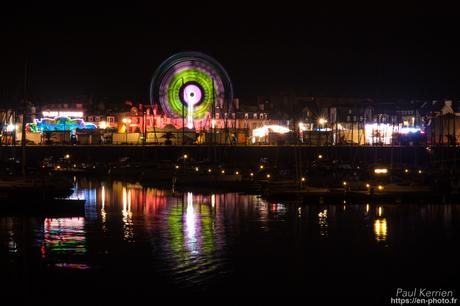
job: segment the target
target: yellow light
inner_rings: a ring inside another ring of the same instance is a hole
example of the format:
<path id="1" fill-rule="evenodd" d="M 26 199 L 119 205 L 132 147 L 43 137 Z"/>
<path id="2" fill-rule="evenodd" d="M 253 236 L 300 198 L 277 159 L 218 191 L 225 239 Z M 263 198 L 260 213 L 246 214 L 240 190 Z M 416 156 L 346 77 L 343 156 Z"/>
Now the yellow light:
<path id="1" fill-rule="evenodd" d="M 239 171 L 236 171 L 235 174 L 238 175 L 239 175 Z"/>
<path id="2" fill-rule="evenodd" d="M 99 124 L 99 128 L 102 129 L 106 129 L 107 127 L 107 123 L 105 121 L 101 121 Z"/>
<path id="3" fill-rule="evenodd" d="M 318 122 L 321 126 L 322 125 L 328 122 L 327 121 L 327 120 L 323 118 L 319 118 Z"/>
<path id="4" fill-rule="evenodd" d="M 407 169 L 405 169 L 404 172 L 407 173 L 410 171 Z"/>
<path id="5" fill-rule="evenodd" d="M 225 170 L 222 170 L 221 173 L 224 174 L 225 174 Z"/>
<path id="6" fill-rule="evenodd" d="M 366 204 L 366 213 L 370 212 L 369 211 L 369 204 Z"/>
<path id="7" fill-rule="evenodd" d="M 197 167 L 195 167 L 195 171 L 197 171 L 198 173 L 199 169 L 198 167 Z"/>
<path id="8" fill-rule="evenodd" d="M 366 187 L 369 188 L 370 186 L 370 184 L 366 184 Z"/>
<path id="9" fill-rule="evenodd" d="M 422 174 L 422 170 L 418 170 L 418 173 L 421 174 Z"/>
<path id="10" fill-rule="evenodd" d="M 74 164 L 73 166 L 75 169 L 76 165 L 76 164 Z"/>
<path id="11" fill-rule="evenodd" d="M 251 172 L 250 175 L 251 177 L 254 176 L 254 173 Z"/>
<path id="12" fill-rule="evenodd" d="M 381 185 L 379 185 L 378 188 L 378 190 L 382 190 L 385 188 Z"/>
<path id="13" fill-rule="evenodd" d="M 377 174 L 386 174 L 388 173 L 388 169 L 384 168 L 376 168 L 375 170 L 374 168 L 374 173 Z"/>
<path id="14" fill-rule="evenodd" d="M 260 169 L 264 169 L 264 166 L 262 165 L 259 166 Z"/>
<path id="15" fill-rule="evenodd" d="M 305 181 L 305 177 L 302 177 L 301 180 L 303 183 Z"/>
<path id="16" fill-rule="evenodd" d="M 327 209 L 322 210 L 324 211 L 319 212 L 318 217 L 323 218 L 327 218 Z"/>
<path id="17" fill-rule="evenodd" d="M 183 156 L 184 159 L 187 159 L 188 157 L 187 153 L 186 155 L 185 153 Z"/>
<path id="18" fill-rule="evenodd" d="M 381 206 L 379 207 L 378 208 L 378 216 L 381 217 L 382 216 L 382 212 L 383 208 Z"/>
<path id="19" fill-rule="evenodd" d="M 213 171 L 210 169 L 208 169 L 208 172 L 211 173 Z"/>
<path id="20" fill-rule="evenodd" d="M 387 238 L 388 233 L 388 229 L 387 222 L 385 218 L 381 219 L 379 219 L 375 220 L 374 225 L 374 231 L 376 238 L 377 241 L 385 241 Z"/>
<path id="21" fill-rule="evenodd" d="M 122 122 L 126 124 L 128 122 L 127 118 L 124 118 L 123 117 Z"/>
<path id="22" fill-rule="evenodd" d="M 268 174 L 265 176 L 269 179 L 271 176 L 272 175 Z"/>
<path id="23" fill-rule="evenodd" d="M 179 165 L 176 165 L 175 168 L 178 169 L 179 169 Z"/>
<path id="24" fill-rule="evenodd" d="M 348 182 L 344 181 L 343 184 L 345 186 L 348 184 L 346 183 Z"/>
<path id="25" fill-rule="evenodd" d="M 69 153 L 68 155 L 67 153 L 65 156 L 66 159 L 69 159 L 70 157 Z"/>
<path id="26" fill-rule="evenodd" d="M 318 159 L 322 159 L 324 157 L 321 155 L 322 154 L 318 155 Z"/>
<path id="27" fill-rule="evenodd" d="M 61 166 L 59 165 L 55 168 L 57 169 L 61 169 Z"/>

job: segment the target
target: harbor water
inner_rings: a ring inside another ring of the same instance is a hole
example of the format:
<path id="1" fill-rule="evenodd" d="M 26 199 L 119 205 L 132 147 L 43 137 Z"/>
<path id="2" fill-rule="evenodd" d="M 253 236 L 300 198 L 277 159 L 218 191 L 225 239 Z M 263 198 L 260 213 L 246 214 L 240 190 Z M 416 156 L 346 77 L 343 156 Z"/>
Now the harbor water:
<path id="1" fill-rule="evenodd" d="M 154 300 L 159 296 L 182 297 L 215 295 L 233 297 L 241 295 L 252 295 L 267 299 L 273 296 L 301 296 L 327 299 L 340 296 L 345 300 L 358 298 L 370 301 L 387 301 L 394 295 L 396 288 L 425 287 L 435 289 L 455 290 L 455 284 L 460 284 L 460 205 L 449 203 L 358 203 L 313 201 L 306 203 L 291 201 L 268 202 L 259 196 L 230 192 L 161 189 L 123 181 L 103 181 L 82 178 L 77 180 L 74 198 L 86 199 L 84 215 L 0 215 L 0 269 L 2 276 L 2 296 L 13 301 L 34 301 L 33 305 L 94 300 L 107 301 L 127 301 Z"/>

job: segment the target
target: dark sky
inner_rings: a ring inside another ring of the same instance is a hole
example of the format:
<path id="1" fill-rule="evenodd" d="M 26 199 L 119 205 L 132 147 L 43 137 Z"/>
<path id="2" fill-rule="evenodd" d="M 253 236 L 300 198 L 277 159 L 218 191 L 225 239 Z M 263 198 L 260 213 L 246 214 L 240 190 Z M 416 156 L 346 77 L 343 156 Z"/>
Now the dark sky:
<path id="1" fill-rule="evenodd" d="M 65 1 L 47 6 L 38 0 L 36 5 L 24 7 L 1 7 L 0 102 L 17 101 L 22 94 L 25 61 L 28 57 L 30 72 L 30 93 L 35 101 L 40 101 L 89 94 L 119 98 L 148 99 L 149 82 L 153 72 L 164 59 L 176 52 L 188 50 L 202 51 L 216 58 L 228 71 L 233 81 L 236 96 L 247 98 L 283 91 L 294 91 L 300 94 L 316 95 L 414 98 L 460 97 L 459 20 L 456 10 L 413 7 L 396 8 L 330 7 L 307 7 L 281 1 L 274 4 L 246 2 L 242 4 L 199 1 L 177 2 L 170 1 L 168 5 L 129 3 L 118 4 L 70 6 Z"/>

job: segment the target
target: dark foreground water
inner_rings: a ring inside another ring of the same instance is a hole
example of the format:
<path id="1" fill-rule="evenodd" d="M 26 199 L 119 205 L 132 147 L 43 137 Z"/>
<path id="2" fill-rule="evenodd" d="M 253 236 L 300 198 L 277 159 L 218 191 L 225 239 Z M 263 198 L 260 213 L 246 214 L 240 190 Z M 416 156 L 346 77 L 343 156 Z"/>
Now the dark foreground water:
<path id="1" fill-rule="evenodd" d="M 344 302 L 388 303 L 398 287 L 456 290 L 460 282 L 460 206 L 449 204 L 396 204 L 374 203 L 355 205 L 351 203 L 322 203 L 268 202 L 254 195 L 223 193 L 176 192 L 151 188 L 129 183 L 92 181 L 78 180 L 78 188 L 74 196 L 86 199 L 85 215 L 71 217 L 55 216 L 28 217 L 0 215 L 0 268 L 2 281 L 0 306 L 7 299 L 33 305 L 104 302 L 120 302 L 157 301 L 159 296 L 166 295 L 173 301 L 182 297 L 203 296 L 199 301 L 226 301 L 221 299 L 205 300 L 208 295 L 222 295 L 230 298 L 240 295 L 254 295 L 266 300 L 276 296 L 304 295 L 306 301 L 313 297 L 326 301 L 331 298 L 342 297 Z M 454 291 L 456 296 L 460 297 L 460 291 Z"/>

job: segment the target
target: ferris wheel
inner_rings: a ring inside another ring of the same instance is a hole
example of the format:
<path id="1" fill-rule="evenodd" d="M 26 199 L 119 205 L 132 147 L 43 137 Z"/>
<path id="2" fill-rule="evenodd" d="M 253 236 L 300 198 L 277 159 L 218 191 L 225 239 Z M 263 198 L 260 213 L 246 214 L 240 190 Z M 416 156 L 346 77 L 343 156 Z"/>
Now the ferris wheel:
<path id="1" fill-rule="evenodd" d="M 232 106 L 233 96 L 233 90 L 231 81 L 226 71 L 216 60 L 209 56 L 198 52 L 182 52 L 174 55 L 163 62 L 154 74 L 150 86 L 150 98 L 151 104 L 159 103 L 162 109 L 167 116 L 174 118 L 183 118 L 188 128 L 193 128 L 194 120 L 209 118 L 215 119 L 217 114 L 223 115 L 230 112 Z"/>

